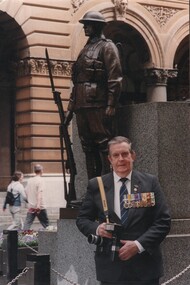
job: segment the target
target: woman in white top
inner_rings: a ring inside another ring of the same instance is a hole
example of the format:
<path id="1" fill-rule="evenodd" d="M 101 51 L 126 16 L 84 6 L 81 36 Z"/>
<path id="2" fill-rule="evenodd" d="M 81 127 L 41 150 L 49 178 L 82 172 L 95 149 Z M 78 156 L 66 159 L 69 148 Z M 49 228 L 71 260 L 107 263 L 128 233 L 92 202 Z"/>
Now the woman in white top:
<path id="1" fill-rule="evenodd" d="M 6 229 L 11 230 L 18 230 L 23 228 L 23 222 L 21 216 L 21 203 L 24 201 L 26 201 L 26 196 L 24 188 L 21 182 L 23 178 L 23 173 L 20 171 L 15 171 L 13 175 L 10 183 L 7 188 L 7 192 L 12 192 L 14 197 L 14 201 L 13 205 L 9 205 L 9 209 L 12 216 L 12 224 Z M 5 198 L 3 209 L 4 212 L 6 209 L 6 205 L 7 203 Z"/>

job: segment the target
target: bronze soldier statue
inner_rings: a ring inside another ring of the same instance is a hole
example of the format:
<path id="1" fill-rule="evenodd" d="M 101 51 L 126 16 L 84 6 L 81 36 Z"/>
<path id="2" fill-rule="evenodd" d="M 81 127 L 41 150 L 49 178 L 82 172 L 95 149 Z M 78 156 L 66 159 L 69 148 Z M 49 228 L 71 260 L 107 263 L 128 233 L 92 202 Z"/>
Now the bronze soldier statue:
<path id="1" fill-rule="evenodd" d="M 73 111 L 76 115 L 77 127 L 83 150 L 85 154 L 88 178 L 90 178 L 104 174 L 110 171 L 110 166 L 107 157 L 107 143 L 115 134 L 114 124 L 115 110 L 120 94 L 121 90 L 122 74 L 118 50 L 114 43 L 103 35 L 103 29 L 106 23 L 102 13 L 91 11 L 86 13 L 82 19 L 78 21 L 83 24 L 85 35 L 89 37 L 88 41 L 82 50 L 73 66 L 72 79 L 73 83 L 73 87 L 68 107 L 68 111 L 66 117 L 66 124 L 68 124 L 72 118 Z"/>

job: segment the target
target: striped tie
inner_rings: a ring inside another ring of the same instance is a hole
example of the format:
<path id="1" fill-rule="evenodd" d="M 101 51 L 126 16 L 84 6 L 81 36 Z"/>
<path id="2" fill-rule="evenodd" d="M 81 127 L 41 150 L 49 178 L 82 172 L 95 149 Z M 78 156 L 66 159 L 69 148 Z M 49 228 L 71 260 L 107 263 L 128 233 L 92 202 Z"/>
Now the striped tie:
<path id="1" fill-rule="evenodd" d="M 127 188 L 125 184 L 125 182 L 129 179 L 127 178 L 121 178 L 120 180 L 122 183 L 122 185 L 120 189 L 120 203 L 121 219 L 121 223 L 124 224 L 125 224 L 125 223 L 127 219 L 128 213 L 128 209 L 124 208 L 124 195 L 127 195 L 128 191 L 127 192 Z"/>

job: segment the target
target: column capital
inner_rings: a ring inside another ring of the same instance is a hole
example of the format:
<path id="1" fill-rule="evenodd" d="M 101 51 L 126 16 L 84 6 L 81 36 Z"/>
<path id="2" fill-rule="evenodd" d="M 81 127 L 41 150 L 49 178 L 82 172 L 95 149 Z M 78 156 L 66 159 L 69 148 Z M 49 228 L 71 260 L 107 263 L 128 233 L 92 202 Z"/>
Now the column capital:
<path id="1" fill-rule="evenodd" d="M 171 69 L 153 68 L 148 68 L 150 69 L 145 69 L 144 73 L 145 75 L 145 79 L 148 86 L 157 85 L 166 85 L 167 83 L 168 78 L 173 78 L 177 77 L 178 72 L 177 69 Z"/>

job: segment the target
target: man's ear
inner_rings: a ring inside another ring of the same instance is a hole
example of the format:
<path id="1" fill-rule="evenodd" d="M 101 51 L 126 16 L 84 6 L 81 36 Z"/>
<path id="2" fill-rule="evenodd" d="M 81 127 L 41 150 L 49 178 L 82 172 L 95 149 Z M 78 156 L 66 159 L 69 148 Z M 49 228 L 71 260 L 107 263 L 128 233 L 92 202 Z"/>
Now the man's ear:
<path id="1" fill-rule="evenodd" d="M 110 163 L 111 165 L 111 158 L 109 154 L 108 156 L 107 156 Z"/>
<path id="2" fill-rule="evenodd" d="M 132 149 L 131 154 L 133 161 L 137 160 L 136 159 L 136 155 L 135 150 L 134 152 Z"/>

